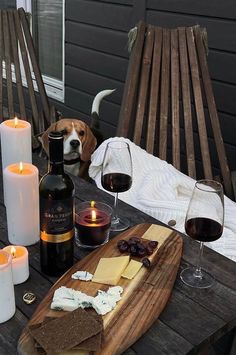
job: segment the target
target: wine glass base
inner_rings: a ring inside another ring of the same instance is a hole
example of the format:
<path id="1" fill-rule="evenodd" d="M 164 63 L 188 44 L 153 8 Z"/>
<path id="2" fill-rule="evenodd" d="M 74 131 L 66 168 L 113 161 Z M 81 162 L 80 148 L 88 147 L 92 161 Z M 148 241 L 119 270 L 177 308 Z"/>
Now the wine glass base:
<path id="1" fill-rule="evenodd" d="M 184 284 L 185 284 L 191 287 L 196 288 L 203 289 L 208 288 L 212 286 L 214 282 L 214 278 L 209 274 L 206 272 L 202 270 L 201 271 L 201 277 L 196 276 L 195 271 L 196 273 L 196 267 L 190 267 L 185 269 L 181 272 L 180 277 Z"/>
<path id="2" fill-rule="evenodd" d="M 114 231 L 123 231 L 129 228 L 130 227 L 130 223 L 128 219 L 126 218 L 117 218 L 116 220 L 112 220 L 111 223 L 111 229 L 109 230 Z"/>

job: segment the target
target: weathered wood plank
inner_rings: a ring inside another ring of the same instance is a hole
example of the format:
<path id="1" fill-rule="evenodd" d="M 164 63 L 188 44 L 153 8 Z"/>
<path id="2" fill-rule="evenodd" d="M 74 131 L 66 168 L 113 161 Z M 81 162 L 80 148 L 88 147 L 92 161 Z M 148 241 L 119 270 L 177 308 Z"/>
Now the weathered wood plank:
<path id="1" fill-rule="evenodd" d="M 11 355 L 16 354 L 16 351 L 18 339 L 22 331 L 22 330 L 26 325 L 28 320 L 24 314 L 19 310 L 17 310 L 14 316 L 11 320 L 6 323 L 0 324 L 0 353 L 3 355 Z"/>
<path id="2" fill-rule="evenodd" d="M 159 94 L 159 85 L 158 85 L 160 78 L 161 59 L 162 41 L 162 28 L 155 28 L 155 33 L 153 53 L 152 64 L 151 78 L 150 89 L 149 108 L 148 117 L 147 131 L 146 144 L 146 148 L 147 152 L 152 154 L 154 153 L 154 149 L 155 137 L 159 128 L 158 126 L 159 122 L 158 117 L 158 104 L 160 99 Z"/>
<path id="3" fill-rule="evenodd" d="M 138 91 L 139 76 L 142 57 L 145 36 L 145 32 L 146 26 L 144 22 L 140 22 L 137 27 L 137 36 L 131 52 L 130 60 L 130 64 L 127 71 L 126 78 L 126 83 L 124 89 L 119 119 L 117 130 L 117 135 L 127 137 L 129 136 L 129 130 L 132 117 L 136 111 L 135 104 L 136 106 L 136 99 Z"/>
<path id="4" fill-rule="evenodd" d="M 180 129 L 179 108 L 179 90 L 180 86 L 179 77 L 180 70 L 179 63 L 179 52 L 178 35 L 178 31 L 178 29 L 171 30 L 171 106 L 172 128 L 172 161 L 174 166 L 180 171 Z"/>
<path id="5" fill-rule="evenodd" d="M 215 314 L 210 312 L 205 308 L 197 304 L 189 298 L 185 298 L 183 303 L 183 297 L 182 293 L 177 291 L 174 289 L 168 306 L 160 316 L 160 320 L 176 331 L 188 341 L 196 346 L 203 345 L 211 340 L 213 342 L 222 336 L 221 330 L 226 323 Z M 195 316 L 193 316 L 193 308 L 194 310 Z"/>
<path id="6" fill-rule="evenodd" d="M 16 33 L 17 31 L 17 37 L 19 41 L 24 68 L 28 86 L 29 94 L 33 116 L 34 130 L 35 133 L 38 133 L 38 125 L 39 117 L 37 104 L 34 89 L 31 73 L 29 60 L 23 33 L 18 12 L 16 11 L 15 10 L 14 14 Z"/>
<path id="7" fill-rule="evenodd" d="M 19 55 L 18 40 L 17 42 L 16 31 L 14 21 L 14 17 L 13 12 L 8 11 L 8 15 L 9 27 L 11 34 L 11 44 L 14 61 L 15 72 L 16 80 L 17 91 L 19 103 L 20 111 L 20 116 L 23 120 L 27 117 L 26 114 L 24 97 L 23 92 L 23 88 L 21 72 Z"/>
<path id="8" fill-rule="evenodd" d="M 4 46 L 5 61 L 6 71 L 7 93 L 8 105 L 9 118 L 13 118 L 15 114 L 14 110 L 13 99 L 12 75 L 11 64 L 11 46 L 10 41 L 11 35 L 9 29 L 9 25 L 8 20 L 7 11 L 3 11 L 2 13 L 3 25 Z"/>
<path id="9" fill-rule="evenodd" d="M 198 127 L 200 146 L 205 178 L 209 179 L 213 178 L 211 166 L 211 161 L 209 151 L 208 140 L 206 126 L 203 104 L 199 72 L 197 54 L 195 44 L 194 32 L 193 28 L 187 28 L 186 31 L 187 46 L 188 50 L 191 79 L 192 84 L 196 115 Z"/>
<path id="10" fill-rule="evenodd" d="M 185 131 L 186 151 L 188 167 L 188 175 L 191 177 L 196 178 L 196 171 L 194 153 L 194 145 L 192 123 L 192 116 L 191 105 L 190 88 L 189 65 L 188 61 L 187 52 L 186 34 L 184 28 L 179 28 L 178 30 L 180 58 L 181 85 L 183 105 L 183 110 Z"/>
<path id="11" fill-rule="evenodd" d="M 135 120 L 134 131 L 134 135 L 133 140 L 135 144 L 140 145 L 141 138 L 144 119 L 145 110 L 147 101 L 147 96 L 150 83 L 149 81 L 150 76 L 150 72 L 152 60 L 153 47 L 154 43 L 154 27 L 149 26 L 147 27 L 146 36 L 144 50 L 141 67 L 139 91 L 138 96 L 137 106 L 137 110 Z"/>
<path id="12" fill-rule="evenodd" d="M 163 41 L 162 54 L 161 77 L 161 89 L 160 112 L 160 122 L 159 145 L 159 153 L 158 155 L 160 159 L 166 160 L 167 156 L 167 133 L 168 115 L 169 105 L 170 75 L 170 29 L 163 29 Z"/>

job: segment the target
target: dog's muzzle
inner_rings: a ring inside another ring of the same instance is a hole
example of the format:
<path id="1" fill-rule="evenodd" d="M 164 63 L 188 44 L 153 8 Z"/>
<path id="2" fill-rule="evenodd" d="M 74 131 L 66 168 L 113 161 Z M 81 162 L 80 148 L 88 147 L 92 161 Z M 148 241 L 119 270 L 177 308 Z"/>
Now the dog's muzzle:
<path id="1" fill-rule="evenodd" d="M 75 149 L 79 147 L 80 145 L 80 144 L 79 140 L 75 139 L 74 139 L 70 141 L 70 144 L 73 149 Z"/>

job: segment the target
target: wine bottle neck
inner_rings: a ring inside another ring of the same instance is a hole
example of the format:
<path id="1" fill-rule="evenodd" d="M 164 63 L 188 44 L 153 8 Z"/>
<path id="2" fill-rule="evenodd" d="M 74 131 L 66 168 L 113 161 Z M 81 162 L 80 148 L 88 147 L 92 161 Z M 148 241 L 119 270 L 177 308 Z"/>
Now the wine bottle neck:
<path id="1" fill-rule="evenodd" d="M 49 161 L 49 166 L 48 170 L 50 174 L 60 175 L 64 173 L 64 166 L 63 162 L 53 162 Z"/>

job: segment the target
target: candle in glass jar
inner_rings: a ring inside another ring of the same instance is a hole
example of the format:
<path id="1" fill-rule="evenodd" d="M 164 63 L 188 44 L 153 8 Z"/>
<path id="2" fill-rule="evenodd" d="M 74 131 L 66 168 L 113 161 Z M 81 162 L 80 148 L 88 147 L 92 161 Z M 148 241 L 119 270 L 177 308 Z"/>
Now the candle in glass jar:
<path id="1" fill-rule="evenodd" d="M 2 249 L 12 256 L 12 264 L 13 284 L 15 285 L 20 284 L 24 282 L 28 279 L 29 275 L 29 267 L 28 256 L 28 252 L 26 248 L 22 246 L 8 246 Z"/>
<path id="2" fill-rule="evenodd" d="M 2 323 L 10 319 L 14 314 L 16 309 L 15 305 L 15 301 L 14 288 L 12 274 L 12 256 L 5 251 L 1 250 L 0 251 L 0 284 L 1 288 L 0 295 L 0 323 Z"/>
<path id="3" fill-rule="evenodd" d="M 3 173 L 5 185 L 5 202 L 7 215 L 8 237 L 10 243 L 13 244 L 25 246 L 35 244 L 39 239 L 39 211 L 38 170 L 34 165 L 26 163 L 18 163 L 7 166 L 4 170 Z"/>
<path id="4" fill-rule="evenodd" d="M 76 239 L 79 245 L 89 248 L 94 248 L 107 242 L 109 238 L 109 234 L 111 222 L 112 211 L 111 207 L 103 203 L 91 201 L 92 202 L 82 202 L 76 206 L 75 215 Z"/>
<path id="5" fill-rule="evenodd" d="M 32 163 L 32 156 L 31 133 L 31 127 L 30 123 L 24 120 L 21 120 L 16 117 L 13 119 L 5 120 L 0 124 L 1 142 L 2 166 L 3 170 L 7 166 L 11 164 L 23 161 L 27 163 Z"/>

